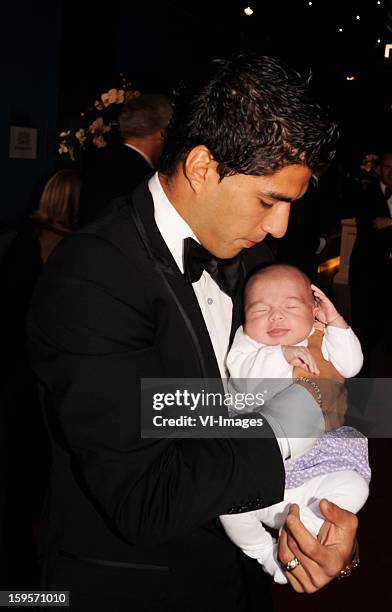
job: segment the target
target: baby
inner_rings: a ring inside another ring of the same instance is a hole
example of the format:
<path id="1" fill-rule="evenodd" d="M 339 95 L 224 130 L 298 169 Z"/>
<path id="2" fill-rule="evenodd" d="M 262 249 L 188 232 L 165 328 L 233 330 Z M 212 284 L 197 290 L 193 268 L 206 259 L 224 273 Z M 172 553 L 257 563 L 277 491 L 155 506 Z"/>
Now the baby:
<path id="1" fill-rule="evenodd" d="M 316 352 L 335 367 L 337 380 L 355 376 L 361 368 L 363 359 L 359 341 L 327 296 L 319 289 L 297 268 L 281 264 L 273 264 L 261 270 L 250 278 L 245 291 L 245 326 L 239 328 L 227 358 L 231 390 L 249 392 L 267 388 L 269 398 L 293 382 L 293 372 L 295 365 L 316 382 L 320 373 L 315 356 Z M 284 500 L 274 506 L 242 514 L 220 516 L 221 521 L 229 537 L 249 556 L 258 560 L 266 571 L 279 583 L 287 583 L 277 558 L 277 542 L 263 526 L 279 529 L 283 526 L 290 503 L 299 503 L 302 523 L 316 536 L 325 520 L 319 509 L 319 500 L 325 498 L 354 513 L 358 512 L 368 498 L 370 475 L 366 438 L 353 428 L 343 426 L 320 437 L 311 450 L 297 459 L 285 461 L 286 482 Z M 272 387 L 270 381 L 261 379 L 277 379 Z"/>

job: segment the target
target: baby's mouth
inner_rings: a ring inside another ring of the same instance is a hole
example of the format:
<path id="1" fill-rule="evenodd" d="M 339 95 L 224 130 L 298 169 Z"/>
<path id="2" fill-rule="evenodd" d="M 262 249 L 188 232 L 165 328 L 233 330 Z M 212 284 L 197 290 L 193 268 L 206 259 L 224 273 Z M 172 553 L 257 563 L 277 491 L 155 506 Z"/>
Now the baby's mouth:
<path id="1" fill-rule="evenodd" d="M 290 329 L 282 328 L 272 328 L 267 332 L 268 334 L 269 335 L 273 337 L 278 337 L 286 334 L 289 330 Z"/>

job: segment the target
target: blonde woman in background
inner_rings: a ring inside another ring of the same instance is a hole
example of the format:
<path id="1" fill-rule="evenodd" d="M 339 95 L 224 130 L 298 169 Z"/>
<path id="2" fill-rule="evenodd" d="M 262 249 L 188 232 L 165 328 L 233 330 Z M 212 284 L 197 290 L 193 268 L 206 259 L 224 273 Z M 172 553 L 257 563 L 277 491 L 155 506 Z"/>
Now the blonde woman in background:
<path id="1" fill-rule="evenodd" d="M 80 175 L 76 170 L 70 169 L 64 169 L 57 172 L 50 178 L 46 184 L 40 200 L 39 207 L 33 217 L 38 226 L 36 233 L 40 246 L 40 254 L 44 264 L 52 252 L 61 240 L 78 226 L 79 212 L 79 206 L 81 183 Z"/>
<path id="2" fill-rule="evenodd" d="M 20 583 L 36 588 L 40 585 L 39 570 L 32 526 L 41 512 L 51 459 L 49 442 L 42 418 L 36 386 L 29 363 L 25 325 L 26 314 L 35 285 L 42 268 L 51 253 L 62 239 L 76 228 L 79 215 L 79 198 L 81 182 L 78 172 L 72 169 L 64 169 L 55 173 L 46 184 L 41 197 L 38 209 L 33 216 L 34 230 L 29 225 L 15 230 L 16 237 L 2 255 L 0 263 L 0 284 L 2 296 L 0 304 L 0 335 L 5 358 L 2 370 L 0 398 L 0 454 L 1 460 L 0 515 L 0 578 L 3 588 L 14 589 Z"/>

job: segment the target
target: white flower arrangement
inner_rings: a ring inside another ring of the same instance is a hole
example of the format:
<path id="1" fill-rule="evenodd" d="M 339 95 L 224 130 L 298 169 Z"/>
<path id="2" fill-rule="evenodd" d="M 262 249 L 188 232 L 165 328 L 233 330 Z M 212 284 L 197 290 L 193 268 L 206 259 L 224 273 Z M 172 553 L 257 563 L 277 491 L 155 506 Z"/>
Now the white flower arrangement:
<path id="1" fill-rule="evenodd" d="M 113 88 L 101 94 L 99 99 L 94 102 L 93 106 L 86 111 L 81 113 L 81 126 L 74 130 L 61 131 L 59 135 L 58 152 L 61 156 L 65 156 L 75 161 L 84 151 L 91 147 L 99 149 L 106 147 L 118 136 L 118 116 L 122 108 L 124 103 L 139 95 L 140 92 L 131 88 L 131 83 L 125 80 L 121 74 L 122 80 L 122 85 L 120 89 Z"/>

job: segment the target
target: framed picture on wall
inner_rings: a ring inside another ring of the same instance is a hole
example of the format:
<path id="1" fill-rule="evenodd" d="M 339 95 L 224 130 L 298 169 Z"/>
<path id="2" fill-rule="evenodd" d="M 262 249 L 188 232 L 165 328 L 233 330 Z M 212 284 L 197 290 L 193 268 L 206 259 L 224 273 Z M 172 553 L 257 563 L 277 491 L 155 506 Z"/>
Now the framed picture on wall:
<path id="1" fill-rule="evenodd" d="M 38 132 L 37 128 L 14 126 L 10 126 L 10 136 L 9 157 L 15 159 L 37 159 L 37 152 Z"/>

